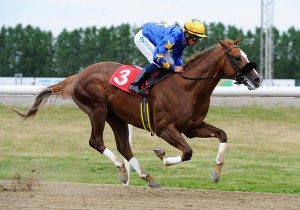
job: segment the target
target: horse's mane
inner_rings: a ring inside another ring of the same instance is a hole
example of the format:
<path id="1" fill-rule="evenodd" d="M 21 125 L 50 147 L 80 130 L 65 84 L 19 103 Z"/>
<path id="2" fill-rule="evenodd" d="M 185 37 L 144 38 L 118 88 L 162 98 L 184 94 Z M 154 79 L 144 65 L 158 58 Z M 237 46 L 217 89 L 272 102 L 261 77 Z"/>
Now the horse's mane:
<path id="1" fill-rule="evenodd" d="M 187 61 L 183 68 L 186 69 L 187 69 L 194 65 L 193 64 L 197 63 L 202 60 L 211 53 L 211 52 L 220 47 L 220 45 L 219 43 L 206 50 L 205 51 L 197 52 L 186 59 Z M 233 41 L 231 39 L 227 38 L 226 37 L 223 41 L 229 44 L 233 44 Z"/>

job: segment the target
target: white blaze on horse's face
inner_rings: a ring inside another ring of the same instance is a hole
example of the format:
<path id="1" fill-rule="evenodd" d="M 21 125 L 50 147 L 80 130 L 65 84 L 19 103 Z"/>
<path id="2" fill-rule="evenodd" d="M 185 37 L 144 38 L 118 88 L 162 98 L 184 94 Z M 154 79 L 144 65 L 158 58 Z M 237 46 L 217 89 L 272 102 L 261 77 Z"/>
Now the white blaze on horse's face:
<path id="1" fill-rule="evenodd" d="M 241 52 L 242 57 L 244 57 L 248 63 L 249 61 L 247 55 L 244 51 L 240 50 Z M 258 75 L 257 71 L 254 69 L 252 70 Z"/>
<path id="2" fill-rule="evenodd" d="M 248 63 L 249 61 L 245 52 L 241 50 L 239 51 L 241 51 L 241 55 L 247 60 Z"/>
<path id="3" fill-rule="evenodd" d="M 249 90 L 253 90 L 259 87 L 260 87 L 260 85 L 262 81 L 262 80 L 256 70 L 256 69 L 253 68 L 252 71 L 255 73 L 253 74 L 245 74 L 244 79 L 244 80 L 243 84 L 247 86 Z M 240 49 L 241 53 L 241 56 L 245 58 L 245 59 L 249 64 L 249 61 L 246 53 Z"/>

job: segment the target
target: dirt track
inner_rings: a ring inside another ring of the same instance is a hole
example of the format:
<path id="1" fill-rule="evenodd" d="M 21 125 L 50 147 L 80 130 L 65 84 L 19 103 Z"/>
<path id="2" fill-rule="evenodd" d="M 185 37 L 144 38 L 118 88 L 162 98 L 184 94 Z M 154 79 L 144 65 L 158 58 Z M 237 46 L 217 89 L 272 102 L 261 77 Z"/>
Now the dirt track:
<path id="1" fill-rule="evenodd" d="M 40 183 L 40 186 L 32 190 L 18 191 L 14 192 L 10 190 L 2 190 L 10 187 L 10 182 L 0 181 L 0 208 L 4 210 L 17 209 L 82 209 L 111 209 L 134 210 L 149 209 L 196 210 L 203 209 L 207 210 L 211 209 L 250 210 L 256 209 L 265 210 L 269 209 L 276 210 L 295 210 L 300 208 L 300 195 L 273 194 L 267 193 L 254 193 L 232 192 L 197 190 L 192 190 L 173 188 L 164 188 L 152 189 L 148 187 L 139 187 L 115 185 L 85 184 L 74 184 L 68 183 L 46 182 Z"/>

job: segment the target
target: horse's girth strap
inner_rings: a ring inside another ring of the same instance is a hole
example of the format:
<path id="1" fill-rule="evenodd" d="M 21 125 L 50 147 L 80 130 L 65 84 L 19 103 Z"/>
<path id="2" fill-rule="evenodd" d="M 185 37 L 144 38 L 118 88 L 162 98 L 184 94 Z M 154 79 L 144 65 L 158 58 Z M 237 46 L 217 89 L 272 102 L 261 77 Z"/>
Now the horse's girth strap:
<path id="1" fill-rule="evenodd" d="M 141 118 L 143 126 L 145 130 L 150 132 L 153 133 L 154 133 L 151 127 L 149 111 L 149 107 L 147 102 L 147 98 L 145 97 L 142 98 L 142 103 L 140 105 Z"/>

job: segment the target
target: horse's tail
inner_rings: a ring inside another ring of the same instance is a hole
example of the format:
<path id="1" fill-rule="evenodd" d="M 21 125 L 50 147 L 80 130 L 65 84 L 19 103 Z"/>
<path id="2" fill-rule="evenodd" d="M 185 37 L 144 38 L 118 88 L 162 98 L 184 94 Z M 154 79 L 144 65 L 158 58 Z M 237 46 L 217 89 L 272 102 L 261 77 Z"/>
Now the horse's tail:
<path id="1" fill-rule="evenodd" d="M 37 96 L 34 103 L 31 107 L 27 114 L 23 114 L 19 111 L 16 109 L 9 107 L 11 110 L 18 114 L 21 118 L 25 120 L 28 118 L 33 118 L 37 113 L 41 105 L 46 103 L 50 96 L 62 97 L 64 99 L 71 98 L 70 89 L 70 85 L 74 79 L 76 75 L 73 75 L 56 84 L 48 87 L 41 91 Z"/>

